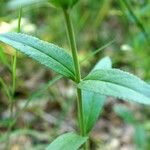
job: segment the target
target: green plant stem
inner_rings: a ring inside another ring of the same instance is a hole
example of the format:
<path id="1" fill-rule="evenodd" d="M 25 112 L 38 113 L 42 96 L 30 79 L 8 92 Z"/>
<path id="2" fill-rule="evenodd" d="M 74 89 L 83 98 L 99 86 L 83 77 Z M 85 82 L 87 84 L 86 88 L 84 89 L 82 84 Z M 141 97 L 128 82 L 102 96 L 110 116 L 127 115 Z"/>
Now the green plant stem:
<path id="1" fill-rule="evenodd" d="M 77 47 L 76 45 L 74 32 L 72 23 L 70 17 L 68 10 L 64 9 L 64 13 L 67 29 L 68 35 L 70 43 L 72 54 L 73 59 L 74 63 L 75 71 L 76 79 L 76 83 L 79 83 L 81 79 L 80 67 L 79 64 L 77 51 Z"/>
<path id="2" fill-rule="evenodd" d="M 16 119 L 13 117 L 15 116 L 13 111 L 14 107 L 14 97 L 16 89 L 16 74 L 17 58 L 17 53 L 16 51 L 13 57 L 12 68 L 12 91 L 10 103 L 9 107 L 10 111 L 10 119 L 14 119 L 12 118 Z M 10 133 L 14 124 L 15 123 L 11 124 L 10 123 L 7 133 L 7 140 L 5 149 L 9 149 L 9 145 Z M 18 18 L 18 23 L 17 30 L 18 34 L 21 30 L 21 23 L 22 11 L 22 7 L 20 6 Z"/>
<path id="3" fill-rule="evenodd" d="M 17 53 L 16 51 L 13 57 L 12 70 L 12 100 L 11 105 L 10 109 L 11 107 L 10 112 L 12 116 L 13 113 L 13 102 L 14 104 L 13 100 L 14 102 L 13 98 L 15 93 L 16 87 L 16 71 L 17 57 Z"/>
<path id="4" fill-rule="evenodd" d="M 16 89 L 16 73 L 17 59 L 17 53 L 16 51 L 13 57 L 12 70 L 12 100 L 10 108 L 11 117 L 13 117 L 13 110 L 14 104 L 14 100 L 13 100 Z M 21 23 L 22 11 L 22 7 L 20 6 L 18 18 L 18 22 L 17 31 L 19 34 L 21 30 Z"/>
<path id="5" fill-rule="evenodd" d="M 22 11 L 22 7 L 20 6 L 18 18 L 18 25 L 17 32 L 20 33 L 21 31 L 21 23 Z"/>
<path id="6" fill-rule="evenodd" d="M 69 10 L 63 9 L 65 20 L 67 28 L 67 31 L 69 39 L 71 49 L 72 53 L 72 55 L 74 63 L 75 70 L 76 80 L 75 82 L 78 83 L 81 81 L 81 77 L 80 68 L 78 57 L 77 48 L 75 38 L 73 26 L 71 20 L 70 15 L 68 11 Z M 82 91 L 79 89 L 77 89 L 77 101 L 78 115 L 78 119 L 80 130 L 80 134 L 83 136 L 85 136 L 84 118 L 83 112 L 82 95 Z M 85 143 L 84 148 L 85 150 L 87 149 L 86 145 Z"/>

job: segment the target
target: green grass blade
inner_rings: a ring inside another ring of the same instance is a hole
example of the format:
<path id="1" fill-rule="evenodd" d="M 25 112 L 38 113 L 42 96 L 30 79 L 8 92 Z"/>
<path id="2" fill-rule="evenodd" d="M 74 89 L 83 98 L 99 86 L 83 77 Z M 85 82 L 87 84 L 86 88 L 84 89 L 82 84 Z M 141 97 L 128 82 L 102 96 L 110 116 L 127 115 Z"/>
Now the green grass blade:
<path id="1" fill-rule="evenodd" d="M 2 63 L 3 64 L 10 70 L 8 71 L 11 71 L 11 67 L 9 63 L 8 59 L 5 53 L 4 52 L 4 51 L 1 45 L 0 46 L 0 60 Z"/>
<path id="2" fill-rule="evenodd" d="M 11 102 L 11 98 L 12 100 L 11 95 L 9 89 L 9 88 L 2 78 L 0 76 L 0 84 L 2 85 L 3 89 L 5 92 L 9 100 L 9 102 Z"/>
<path id="3" fill-rule="evenodd" d="M 10 127 L 14 125 L 19 117 L 27 107 L 28 106 L 30 102 L 43 95 L 43 94 L 48 88 L 54 84 L 63 77 L 59 75 L 60 76 L 57 76 L 51 80 L 46 84 L 44 85 L 38 90 L 32 94 L 31 93 L 31 97 L 30 95 L 29 97 L 21 110 L 18 112 L 17 113 L 15 116 L 14 120 L 13 121 L 10 125 Z"/>
<path id="4" fill-rule="evenodd" d="M 21 24 L 22 12 L 22 6 L 20 6 L 18 18 L 18 27 L 17 32 L 20 33 L 21 31 Z"/>
<path id="5" fill-rule="evenodd" d="M 45 134 L 47 133 L 40 132 L 35 130 L 23 128 L 24 129 L 19 129 L 15 130 L 10 133 L 10 137 L 14 137 L 22 135 L 28 135 L 33 137 L 37 139 L 39 139 L 47 137 L 49 137 Z M 2 134 L 4 135 L 0 136 L 0 142 L 5 142 L 7 139 L 7 134 Z"/>
<path id="6" fill-rule="evenodd" d="M 80 65 L 81 64 L 88 60 L 92 57 L 98 53 L 111 45 L 116 41 L 114 40 L 111 41 L 107 43 L 107 44 L 92 52 L 88 55 L 82 60 L 80 61 Z"/>
<path id="7" fill-rule="evenodd" d="M 98 14 L 95 20 L 94 26 L 96 27 L 100 26 L 100 25 L 105 17 L 106 17 L 109 12 L 109 10 L 111 10 L 110 6 L 111 7 L 112 0 L 106 0 L 108 1 L 104 0 L 103 0 L 101 4 L 100 2 L 100 6 Z"/>
<path id="8" fill-rule="evenodd" d="M 63 76 L 59 75 L 57 76 L 51 80 L 49 81 L 47 82 L 49 83 L 47 83 L 41 87 L 39 87 L 41 88 L 32 94 L 31 95 L 28 99 L 23 108 L 23 110 L 25 110 L 29 103 L 31 101 L 43 95 L 43 94 L 48 88 L 54 84 L 59 80 L 63 78 L 61 77 Z"/>
<path id="9" fill-rule="evenodd" d="M 138 18 L 134 12 L 132 8 L 129 3 L 129 2 L 126 1 L 128 0 L 119 0 L 120 5 L 125 5 L 123 6 L 127 9 L 134 20 L 137 26 L 141 31 L 147 40 L 148 41 L 149 41 L 149 37 L 146 31 L 144 26 L 140 20 Z"/>

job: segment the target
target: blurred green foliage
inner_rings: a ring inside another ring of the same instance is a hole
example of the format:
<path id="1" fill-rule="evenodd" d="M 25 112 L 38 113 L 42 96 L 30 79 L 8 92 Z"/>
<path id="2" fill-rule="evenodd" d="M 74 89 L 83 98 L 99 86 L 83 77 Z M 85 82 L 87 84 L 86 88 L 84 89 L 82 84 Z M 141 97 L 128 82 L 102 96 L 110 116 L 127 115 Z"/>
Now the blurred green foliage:
<path id="1" fill-rule="evenodd" d="M 149 134 L 146 133 L 149 133 L 145 131 L 143 124 L 139 123 L 139 121 L 137 121 L 134 114 L 124 105 L 115 105 L 114 108 L 115 113 L 120 117 L 128 124 L 132 125 L 133 126 L 135 131 L 134 130 L 134 134 L 133 136 L 134 142 L 136 146 L 136 150 L 140 150 L 149 149 L 148 146 L 149 148 L 148 138 Z"/>
<path id="2" fill-rule="evenodd" d="M 74 6 L 75 4 L 75 2 L 76 4 L 78 0 L 62 0 L 64 1 L 60 0 L 50 0 L 48 1 L 54 5 L 54 6 L 64 8 L 66 9 Z"/>
<path id="3" fill-rule="evenodd" d="M 88 69 L 89 71 L 92 66 L 92 64 L 104 56 L 107 55 L 111 57 L 115 66 L 134 73 L 149 82 L 150 82 L 150 14 L 150 0 L 121 0 L 117 1 L 109 0 L 80 0 L 73 8 L 71 14 L 73 18 L 73 24 L 74 24 L 77 43 L 81 61 L 89 52 L 91 53 L 103 45 L 109 42 L 107 41 L 115 40 L 115 43 L 105 49 L 98 54 L 82 65 L 83 69 L 82 70 L 83 74 L 86 74 Z M 3 32 L 2 24 L 6 23 L 8 26 L 4 26 L 11 31 L 15 31 L 14 25 L 12 22 L 17 19 L 18 15 L 18 9 L 20 6 L 17 2 L 24 2 L 23 11 L 23 19 L 27 20 L 28 30 L 32 25 L 36 26 L 28 33 L 50 42 L 55 43 L 69 50 L 64 26 L 63 16 L 59 8 L 57 11 L 49 6 L 50 4 L 45 0 L 22 0 L 0 0 L 0 32 Z M 11 61 L 10 53 L 4 45 L 0 45 L 0 66 L 6 66 L 9 72 L 11 68 L 9 65 Z M 134 137 L 144 134 L 140 127 L 137 126 L 137 131 Z M 129 112 L 125 121 L 134 120 Z M 22 61 L 18 60 L 19 62 L 18 67 L 22 68 Z M 149 123 L 147 116 L 143 124 Z M 147 108 L 145 116 L 150 113 L 149 109 Z M 27 77 L 27 72 L 24 72 L 24 76 Z M 135 142 L 140 140 L 135 138 Z M 22 32 L 28 32 L 22 29 Z M 0 77 L 2 77 L 3 73 L 1 73 Z M 149 124 L 147 128 L 150 130 Z M 4 124 L 8 124 L 5 121 Z M 4 75 L 7 77 L 7 74 Z M 128 5 L 127 7 L 126 2 Z"/>

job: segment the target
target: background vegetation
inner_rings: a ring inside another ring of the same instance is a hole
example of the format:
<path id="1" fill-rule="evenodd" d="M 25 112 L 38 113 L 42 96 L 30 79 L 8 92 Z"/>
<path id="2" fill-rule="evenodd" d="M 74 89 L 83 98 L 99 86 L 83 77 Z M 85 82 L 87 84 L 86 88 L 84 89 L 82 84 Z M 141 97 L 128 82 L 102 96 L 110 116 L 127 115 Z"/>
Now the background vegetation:
<path id="1" fill-rule="evenodd" d="M 113 62 L 113 66 L 137 75 L 148 82 L 150 82 L 150 33 L 150 0 L 132 0 L 123 2 L 123 0 L 82 0 L 73 8 L 72 15 L 80 58 L 81 60 L 90 53 L 113 40 L 113 44 L 101 51 L 91 59 L 82 63 L 82 72 L 85 76 L 92 66 L 101 58 L 105 56 L 110 56 Z M 37 149 L 42 150 L 53 138 L 62 133 L 72 130 L 76 128 L 75 111 L 76 107 L 75 98 L 75 93 L 71 82 L 66 81 L 64 78 L 60 80 L 54 85 L 50 81 L 57 75 L 50 71 L 23 55 L 18 54 L 17 65 L 17 74 L 16 91 L 14 96 L 15 104 L 15 111 L 17 115 L 17 119 L 12 128 L 10 133 L 9 142 L 12 150 Z M 149 150 L 150 132 L 150 112 L 149 107 L 143 106 L 133 103 L 124 102 L 120 100 L 116 101 L 111 97 L 109 97 L 101 117 L 92 132 L 90 141 L 93 149 L 108 150 L 132 150 L 140 148 L 142 150 Z M 69 50 L 68 43 L 66 36 L 64 19 L 61 11 L 54 9 L 47 4 L 39 1 L 35 4 L 27 5 L 23 7 L 22 13 L 21 32 L 30 34 L 40 38 L 40 39 L 54 43 Z M 13 31 L 17 31 L 18 14 L 19 10 L 19 4 L 15 5 L 15 0 L 0 0 L 0 33 Z M 9 119 L 9 96 L 3 82 L 0 82 L 0 149 L 5 149 L 7 138 L 7 134 L 10 124 L 14 121 Z M 12 79 L 11 70 L 12 59 L 14 52 L 12 48 L 0 43 L 0 81 L 4 81 L 11 88 Z M 118 105 L 123 107 L 120 111 Z"/>

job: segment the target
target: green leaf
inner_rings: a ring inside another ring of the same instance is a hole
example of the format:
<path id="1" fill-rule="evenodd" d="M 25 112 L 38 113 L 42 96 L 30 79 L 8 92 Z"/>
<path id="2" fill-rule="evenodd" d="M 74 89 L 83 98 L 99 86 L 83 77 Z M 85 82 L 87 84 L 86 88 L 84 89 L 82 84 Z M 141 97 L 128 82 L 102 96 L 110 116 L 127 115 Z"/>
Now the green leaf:
<path id="1" fill-rule="evenodd" d="M 125 100 L 138 102 L 143 104 L 147 104 L 150 105 L 150 86 L 143 81 L 139 79 L 139 78 L 135 76 L 120 70 L 116 69 L 100 69 L 92 72 L 86 77 L 78 84 L 78 88 L 80 88 L 83 90 L 87 90 L 102 94 L 103 95 L 112 96 L 120 98 Z"/>
<path id="2" fill-rule="evenodd" d="M 47 42 L 42 41 L 37 38 L 25 34 L 17 33 L 8 33 L 4 34 L 1 34 L 0 37 L 0 41 L 1 41 L 13 47 L 19 51 L 27 55 L 33 59 L 46 66 L 56 72 L 62 74 L 62 75 L 74 80 L 75 76 L 74 75 L 74 69 L 72 57 L 63 49 L 53 44 L 51 44 Z"/>
<path id="3" fill-rule="evenodd" d="M 134 115 L 126 106 L 122 105 L 118 104 L 120 105 L 115 105 L 114 108 L 115 113 L 125 121 L 126 123 L 135 124 L 136 121 L 135 120 Z"/>
<path id="4" fill-rule="evenodd" d="M 112 68 L 112 64 L 111 60 L 108 56 L 103 58 L 95 65 L 95 66 L 93 70 L 93 71 L 99 69 L 108 69 Z"/>
<path id="5" fill-rule="evenodd" d="M 104 105 L 106 98 L 107 97 L 98 93 L 91 92 L 89 91 L 83 90 L 82 94 L 83 104 L 84 115 L 85 117 L 84 116 L 85 129 L 86 133 L 89 133 L 91 129 L 92 129 L 96 122 L 98 118 L 102 111 L 102 109 Z M 95 66 L 92 71 L 103 68 L 111 68 L 112 64 L 110 59 L 109 57 L 105 57 L 99 61 Z"/>
<path id="6" fill-rule="evenodd" d="M 48 137 L 47 133 L 40 132 L 35 130 L 24 128 L 20 128 L 22 129 L 18 129 L 11 131 L 9 136 L 12 138 L 17 137 L 22 135 L 26 135 L 31 136 L 38 140 L 41 140 L 42 138 L 42 140 Z M 0 138 L 0 142 L 7 142 L 8 138 L 8 133 L 5 133 L 1 135 Z"/>
<path id="7" fill-rule="evenodd" d="M 86 142 L 87 138 L 88 137 L 83 137 L 74 133 L 68 133 L 64 134 L 55 139 L 46 149 L 47 150 L 77 150 L 82 144 Z"/>
<path id="8" fill-rule="evenodd" d="M 95 124 L 98 118 L 102 111 L 102 107 L 103 108 L 106 97 L 106 96 L 101 95 L 97 93 L 92 92 L 84 90 L 83 90 L 82 94 L 83 102 L 84 117 L 85 129 L 86 133 L 89 133 Z"/>
<path id="9" fill-rule="evenodd" d="M 97 54 L 98 53 L 111 45 L 116 41 L 114 40 L 113 40 L 109 42 L 96 50 L 87 55 L 84 59 L 80 61 L 80 63 L 84 63 L 86 61 L 90 58 Z"/>

